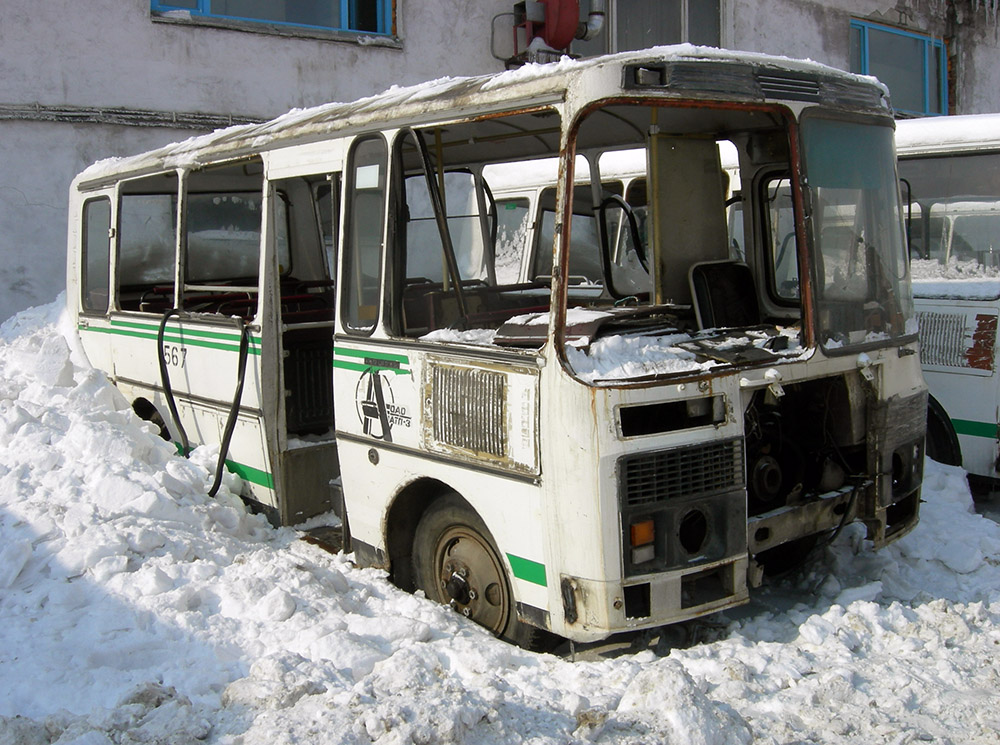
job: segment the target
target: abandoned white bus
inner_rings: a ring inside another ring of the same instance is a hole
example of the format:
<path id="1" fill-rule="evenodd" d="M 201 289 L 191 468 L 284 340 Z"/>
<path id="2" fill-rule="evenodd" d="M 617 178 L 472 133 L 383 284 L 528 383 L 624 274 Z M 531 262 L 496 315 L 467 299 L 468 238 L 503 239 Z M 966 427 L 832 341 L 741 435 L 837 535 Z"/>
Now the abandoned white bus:
<path id="1" fill-rule="evenodd" d="M 921 361 L 930 393 L 927 432 L 928 455 L 940 462 L 965 467 L 975 492 L 993 489 L 1000 472 L 1000 388 L 996 342 L 1000 292 L 1000 115 L 988 114 L 901 121 L 898 125 L 896 144 L 914 277 L 915 304 L 920 325 Z"/>
<path id="2" fill-rule="evenodd" d="M 906 533 L 917 523 L 926 395 L 920 372 L 894 161 L 892 116 L 882 88 L 873 81 L 810 63 L 682 47 L 525 68 L 493 76 L 448 80 L 289 114 L 266 124 L 232 128 L 138 156 L 94 165 L 72 184 L 68 300 L 88 356 L 180 448 L 219 442 L 229 467 L 243 477 L 248 503 L 286 525 L 332 509 L 343 517 L 358 564 L 388 569 L 394 582 L 452 606 L 502 637 L 529 646 L 543 629 L 580 642 L 675 622 L 743 603 L 765 567 L 853 521 L 863 521 L 876 548 Z M 550 245 L 528 277 L 496 270 L 498 215 L 488 182 L 491 166 L 559 159 Z M 639 222 L 628 201 L 604 196 L 599 165 L 608 152 L 643 150 L 646 237 L 631 243 L 636 256 L 616 264 L 605 231 L 585 234 L 573 215 L 616 211 L 636 237 Z M 744 261 L 730 261 L 719 142 L 738 152 L 745 222 Z M 768 199 L 785 186 L 794 198 L 793 237 L 773 239 Z M 792 289 L 774 283 L 774 257 L 784 243 L 806 279 Z M 824 220 L 854 214 L 857 241 L 826 244 Z"/>

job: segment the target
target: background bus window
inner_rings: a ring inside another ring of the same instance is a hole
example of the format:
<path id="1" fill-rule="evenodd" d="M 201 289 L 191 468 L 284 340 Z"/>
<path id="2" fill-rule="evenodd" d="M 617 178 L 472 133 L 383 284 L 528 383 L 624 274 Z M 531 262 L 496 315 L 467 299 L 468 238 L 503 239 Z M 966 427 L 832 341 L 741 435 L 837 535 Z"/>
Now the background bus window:
<path id="1" fill-rule="evenodd" d="M 447 222 L 460 277 L 464 280 L 488 280 L 488 268 L 474 175 L 467 172 L 449 172 L 444 174 L 444 198 L 447 214 Z M 407 177 L 405 181 L 405 195 L 408 212 L 406 258 L 406 278 L 421 278 L 439 282 L 445 279 L 446 265 L 443 258 L 444 250 L 427 186 L 426 177 L 421 174 Z"/>
<path id="2" fill-rule="evenodd" d="M 107 198 L 87 200 L 83 210 L 82 251 L 82 261 L 81 304 L 84 311 L 104 313 L 109 308 L 109 289 L 111 206 Z"/>
<path id="3" fill-rule="evenodd" d="M 600 286 L 603 282 L 598 221 L 593 205 L 591 185 L 574 187 L 569 266 L 570 284 Z M 539 232 L 532 278 L 548 280 L 552 273 L 556 188 L 547 188 L 542 193 Z M 609 230 L 614 231 L 618 221 L 615 216 L 609 215 Z M 622 188 L 618 183 L 616 192 L 619 196 Z"/>
<path id="4" fill-rule="evenodd" d="M 346 327 L 354 331 L 371 332 L 374 328 L 378 315 L 381 257 L 384 228 L 384 210 L 386 194 L 386 170 L 387 154 L 385 142 L 380 138 L 369 138 L 357 142 L 352 152 L 347 195 L 348 200 L 343 273 L 343 302 L 342 310 Z"/>
<path id="5" fill-rule="evenodd" d="M 526 198 L 497 199 L 496 205 L 497 223 L 496 227 L 495 264 L 496 279 L 498 284 L 513 284 L 519 280 L 521 264 L 527 245 L 530 215 L 530 201 Z"/>

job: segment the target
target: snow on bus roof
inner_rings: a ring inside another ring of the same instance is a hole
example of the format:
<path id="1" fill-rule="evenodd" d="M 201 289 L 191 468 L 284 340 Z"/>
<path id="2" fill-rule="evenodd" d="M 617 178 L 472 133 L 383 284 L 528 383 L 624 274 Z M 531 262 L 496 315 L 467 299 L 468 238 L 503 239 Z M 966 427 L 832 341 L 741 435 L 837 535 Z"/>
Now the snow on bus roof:
<path id="1" fill-rule="evenodd" d="M 896 140 L 897 152 L 903 156 L 920 153 L 945 152 L 969 146 L 979 147 L 992 146 L 1000 149 L 1000 114 L 976 114 L 968 115 L 933 117 L 897 121 Z"/>
<path id="2" fill-rule="evenodd" d="M 794 72 L 818 74 L 885 88 L 874 77 L 852 74 L 809 60 L 681 44 L 580 60 L 565 58 L 553 63 L 525 65 L 515 70 L 474 77 L 445 77 L 410 86 L 394 86 L 381 93 L 349 102 L 333 102 L 309 108 L 294 109 L 268 122 L 235 126 L 200 135 L 134 156 L 103 159 L 93 164 L 77 177 L 77 184 L 103 180 L 115 175 L 194 166 L 228 155 L 235 156 L 244 151 L 265 150 L 277 140 L 307 142 L 331 131 L 345 129 L 377 119 L 387 119 L 387 111 L 392 119 L 410 121 L 433 110 L 434 103 L 446 100 L 474 103 L 473 95 L 483 95 L 483 103 L 508 101 L 517 98 L 531 99 L 558 94 L 570 76 L 613 63 L 617 65 L 631 62 L 697 60 L 741 63 Z"/>

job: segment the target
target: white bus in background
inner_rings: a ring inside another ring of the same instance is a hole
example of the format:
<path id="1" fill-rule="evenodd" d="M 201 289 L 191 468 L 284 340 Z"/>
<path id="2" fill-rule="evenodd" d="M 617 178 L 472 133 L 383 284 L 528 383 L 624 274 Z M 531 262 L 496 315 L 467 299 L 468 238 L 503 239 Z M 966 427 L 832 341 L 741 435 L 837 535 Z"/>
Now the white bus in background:
<path id="1" fill-rule="evenodd" d="M 573 240 L 584 246 L 596 246 L 604 239 L 610 247 L 610 263 L 615 273 L 609 283 L 597 252 L 580 250 L 576 265 L 570 267 L 571 281 L 598 286 L 619 285 L 622 292 L 642 292 L 648 279 L 645 256 L 642 251 L 647 242 L 647 153 L 645 149 L 605 152 L 598 165 L 601 187 L 596 196 L 586 160 L 578 156 L 571 235 Z M 526 166 L 522 164 L 504 164 L 488 167 L 484 173 L 491 189 L 497 215 L 495 244 L 498 276 L 507 276 L 512 281 L 526 282 L 551 275 L 551 247 L 553 241 L 558 160 L 548 159 Z M 734 145 L 726 139 L 718 144 L 726 201 L 730 204 L 739 187 L 738 157 Z M 729 257 L 743 261 L 738 244 L 742 242 L 742 223 L 740 219 L 738 238 L 730 237 L 738 245 Z"/>
<path id="2" fill-rule="evenodd" d="M 926 406 L 895 173 L 891 111 L 879 84 L 814 63 L 684 47 L 631 53 L 396 90 L 358 102 L 297 111 L 268 123 L 228 129 L 137 156 L 96 164 L 76 178 L 71 189 L 67 302 L 88 356 L 182 452 L 201 443 L 220 443 L 220 462 L 243 477 L 245 499 L 277 523 L 293 525 L 334 509 L 358 564 L 384 568 L 398 585 L 450 605 L 503 638 L 531 646 L 545 630 L 580 642 L 688 619 L 746 602 L 750 586 L 822 537 L 859 520 L 877 548 L 909 532 L 918 520 Z M 508 206 L 499 207 L 489 181 L 506 162 L 528 174 L 555 163 L 554 190 L 537 192 L 549 215 L 539 222 L 531 269 L 507 261 L 501 246 Z M 739 261 L 732 258 L 726 218 L 728 186 L 719 148 L 738 154 L 743 225 Z M 816 235 L 847 211 L 862 240 L 851 259 Z M 605 193 L 600 164 L 637 149 L 640 174 Z M 779 255 L 816 279 L 789 287 L 774 266 Z M 577 218 L 596 209 L 606 225 L 594 231 Z M 776 227 L 775 194 L 792 206 Z M 611 237 L 627 225 L 628 242 Z"/>
<path id="3" fill-rule="evenodd" d="M 921 361 L 930 393 L 927 438 L 927 455 L 941 462 L 965 467 L 976 492 L 993 488 L 1000 473 L 1000 375 L 998 371 L 997 324 L 1000 306 L 1000 114 L 906 120 L 897 123 L 897 153 L 912 265 L 915 303 L 920 324 Z"/>

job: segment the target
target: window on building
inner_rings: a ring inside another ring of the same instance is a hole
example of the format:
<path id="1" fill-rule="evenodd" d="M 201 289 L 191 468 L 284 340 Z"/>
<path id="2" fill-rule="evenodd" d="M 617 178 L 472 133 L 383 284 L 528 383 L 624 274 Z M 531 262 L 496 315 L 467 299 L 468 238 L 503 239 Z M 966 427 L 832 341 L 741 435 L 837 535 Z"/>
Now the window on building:
<path id="1" fill-rule="evenodd" d="M 721 19 L 723 0 L 608 0 L 606 26 L 598 36 L 590 41 L 573 43 L 572 51 L 585 57 L 606 53 L 641 49 L 653 46 L 688 42 L 699 45 L 721 46 Z M 590 10 L 590 0 L 583 0 L 580 4 L 581 20 L 586 20 Z"/>
<path id="2" fill-rule="evenodd" d="M 930 36 L 853 19 L 850 26 L 850 63 L 852 72 L 874 75 L 888 86 L 893 106 L 899 112 L 922 115 L 942 115 L 947 113 L 947 90 L 946 57 L 944 42 Z"/>
<path id="3" fill-rule="evenodd" d="M 392 17 L 391 0 L 151 0 L 151 9 L 154 14 L 160 15 L 180 11 L 189 13 L 192 19 L 199 19 L 270 24 L 295 28 L 343 31 L 390 35 L 392 31 Z"/>

